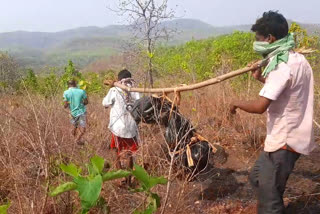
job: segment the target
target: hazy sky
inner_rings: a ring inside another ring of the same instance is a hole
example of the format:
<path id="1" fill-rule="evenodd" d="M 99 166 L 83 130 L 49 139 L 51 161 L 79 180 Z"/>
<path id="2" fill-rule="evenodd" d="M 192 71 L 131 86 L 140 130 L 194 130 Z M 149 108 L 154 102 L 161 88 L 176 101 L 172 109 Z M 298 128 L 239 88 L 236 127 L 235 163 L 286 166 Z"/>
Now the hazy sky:
<path id="1" fill-rule="evenodd" d="M 49 31 L 47 32 L 58 31 L 83 26 L 106 26 L 112 24 L 120 24 L 124 22 L 115 14 L 107 9 L 108 5 L 112 5 L 119 0 L 0 0 L 0 32 L 4 32 L 20 30 L 35 31 Z M 217 26 L 229 25 L 248 24 L 253 23 L 265 10 L 278 10 L 288 18 L 301 22 L 316 23 L 320 23 L 320 0 L 266 0 L 262 1 L 254 0 L 169 0 L 171 6 L 178 5 L 176 16 L 187 18 L 195 18 Z"/>

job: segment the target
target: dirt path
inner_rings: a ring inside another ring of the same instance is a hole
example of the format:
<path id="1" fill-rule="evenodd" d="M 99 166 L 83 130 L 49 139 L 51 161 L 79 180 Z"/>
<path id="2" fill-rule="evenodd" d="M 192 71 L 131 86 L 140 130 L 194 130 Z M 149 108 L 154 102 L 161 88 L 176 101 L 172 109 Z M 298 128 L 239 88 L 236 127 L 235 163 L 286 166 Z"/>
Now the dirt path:
<path id="1" fill-rule="evenodd" d="M 254 193 L 248 182 L 248 173 L 251 167 L 254 163 L 259 152 L 249 151 L 238 147 L 234 147 L 227 150 L 229 157 L 227 162 L 222 165 L 217 164 L 206 172 L 197 177 L 197 181 L 190 183 L 190 191 L 193 192 L 188 199 L 193 206 L 190 205 L 190 213 L 216 214 L 222 213 L 235 214 L 246 213 L 244 214 L 256 213 L 256 202 Z M 320 149 L 318 148 L 309 156 L 301 156 L 297 163 L 294 171 L 289 178 L 285 194 L 285 203 L 287 207 L 287 213 L 294 214 L 315 214 L 320 213 Z"/>

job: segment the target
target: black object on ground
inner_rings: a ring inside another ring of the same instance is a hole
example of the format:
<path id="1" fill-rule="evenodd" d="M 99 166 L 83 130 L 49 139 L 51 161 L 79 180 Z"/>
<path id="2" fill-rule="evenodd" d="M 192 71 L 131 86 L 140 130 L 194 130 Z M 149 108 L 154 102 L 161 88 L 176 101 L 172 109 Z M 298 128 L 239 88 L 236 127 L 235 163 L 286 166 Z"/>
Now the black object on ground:
<path id="1" fill-rule="evenodd" d="M 195 135 L 196 131 L 189 120 L 180 113 L 176 106 L 172 107 L 172 103 L 167 99 L 161 97 L 145 96 L 134 103 L 131 113 L 136 122 L 138 123 L 142 122 L 148 124 L 158 124 L 166 127 L 164 135 L 167 143 L 173 153 L 175 146 L 177 151 L 176 160 L 181 162 L 183 166 L 188 168 L 192 173 L 194 170 L 199 171 L 205 169 L 208 164 L 209 158 L 210 153 L 211 155 L 211 148 L 208 142 L 204 141 L 199 141 L 195 143 L 190 144 L 190 143 Z M 187 158 L 186 148 L 189 144 L 192 159 L 195 165 L 189 166 Z"/>

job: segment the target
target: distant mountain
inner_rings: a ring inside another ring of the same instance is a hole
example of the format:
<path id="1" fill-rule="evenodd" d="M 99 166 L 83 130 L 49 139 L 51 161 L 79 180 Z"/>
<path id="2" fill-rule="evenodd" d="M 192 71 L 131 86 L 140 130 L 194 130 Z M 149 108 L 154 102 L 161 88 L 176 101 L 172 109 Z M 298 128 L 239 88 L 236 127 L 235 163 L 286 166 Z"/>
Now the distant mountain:
<path id="1" fill-rule="evenodd" d="M 49 48 L 63 42 L 70 40 L 82 38 L 105 37 L 117 37 L 122 36 L 129 35 L 126 26 L 114 25 L 116 26 L 109 26 L 104 28 L 94 27 L 83 27 L 54 33 L 34 32 L 19 31 L 7 33 L 0 33 L 0 48 L 8 48 L 18 46 L 20 46 L 37 49 L 44 49 Z M 125 33 L 125 35 L 122 34 Z"/>
<path id="2" fill-rule="evenodd" d="M 33 32 L 19 31 L 0 34 L 0 50 L 8 52 L 19 60 L 22 65 L 35 68 L 46 66 L 58 66 L 65 65 L 69 59 L 73 60 L 78 66 L 82 67 L 100 58 L 104 58 L 119 52 L 123 46 L 133 33 L 130 30 L 130 26 L 120 25 L 113 25 L 102 28 L 98 27 L 82 27 L 53 33 L 39 32 Z M 201 21 L 192 19 L 177 19 L 163 23 L 166 27 L 176 30 L 176 34 L 170 39 L 169 44 L 180 44 L 193 39 L 201 39 L 231 33 L 236 30 L 241 31 L 249 31 L 251 26 L 249 25 L 219 27 L 215 27 Z M 320 25 L 309 25 L 303 25 L 309 32 L 320 31 Z"/>

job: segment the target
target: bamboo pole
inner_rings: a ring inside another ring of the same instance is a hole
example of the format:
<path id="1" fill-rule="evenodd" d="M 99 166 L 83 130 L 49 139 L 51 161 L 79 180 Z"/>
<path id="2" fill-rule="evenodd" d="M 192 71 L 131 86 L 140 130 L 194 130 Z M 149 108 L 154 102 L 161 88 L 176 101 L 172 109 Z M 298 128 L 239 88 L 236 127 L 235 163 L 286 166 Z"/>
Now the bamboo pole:
<path id="1" fill-rule="evenodd" d="M 106 85 L 115 86 L 124 90 L 133 92 L 148 93 L 177 93 L 181 92 L 194 90 L 205 87 L 211 85 L 216 84 L 236 76 L 255 70 L 264 66 L 265 66 L 266 60 L 261 60 L 257 62 L 253 65 L 254 66 L 242 68 L 213 78 L 205 81 L 189 85 L 165 88 L 131 88 L 121 84 L 117 82 L 112 82 L 108 80 L 105 80 L 104 83 Z M 301 48 L 298 50 L 294 50 L 297 52 L 303 54 L 309 54 L 315 52 L 314 50 L 310 49 Z"/>

